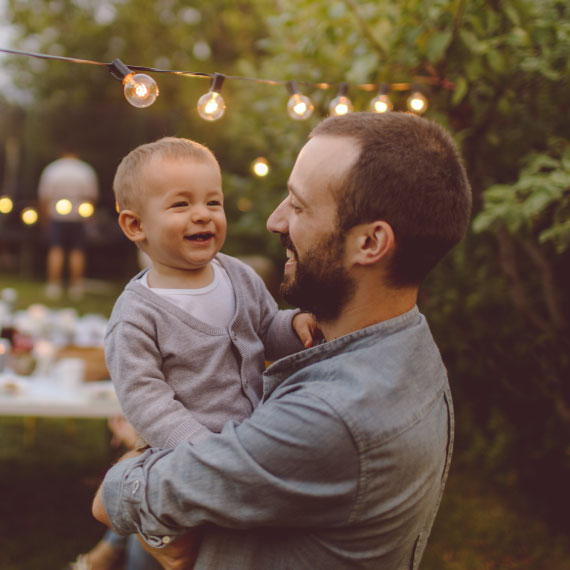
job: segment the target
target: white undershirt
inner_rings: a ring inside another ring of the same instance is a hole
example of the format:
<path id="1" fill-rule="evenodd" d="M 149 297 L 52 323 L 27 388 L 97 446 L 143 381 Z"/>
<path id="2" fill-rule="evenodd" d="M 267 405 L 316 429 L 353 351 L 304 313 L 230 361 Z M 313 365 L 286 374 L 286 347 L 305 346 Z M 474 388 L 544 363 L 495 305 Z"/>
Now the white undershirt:
<path id="1" fill-rule="evenodd" d="M 234 316 L 236 304 L 233 287 L 226 271 L 216 259 L 211 261 L 214 274 L 212 282 L 205 287 L 196 289 L 171 289 L 148 287 L 148 271 L 139 279 L 140 283 L 149 288 L 155 293 L 165 298 L 172 303 L 190 314 L 194 317 L 216 328 L 227 328 Z"/>

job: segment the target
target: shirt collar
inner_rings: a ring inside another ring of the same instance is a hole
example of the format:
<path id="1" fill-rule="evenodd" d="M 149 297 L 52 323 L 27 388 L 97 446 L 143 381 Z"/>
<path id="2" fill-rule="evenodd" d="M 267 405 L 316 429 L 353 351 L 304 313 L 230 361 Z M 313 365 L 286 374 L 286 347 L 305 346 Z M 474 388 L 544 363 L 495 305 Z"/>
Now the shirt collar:
<path id="1" fill-rule="evenodd" d="M 287 356 L 275 362 L 265 370 L 263 382 L 263 393 L 265 398 L 284 380 L 301 369 L 330 357 L 340 352 L 344 352 L 352 344 L 364 338 L 373 338 L 375 343 L 382 338 L 393 334 L 408 327 L 422 317 L 416 304 L 412 309 L 394 318 L 377 323 L 332 340 Z"/>

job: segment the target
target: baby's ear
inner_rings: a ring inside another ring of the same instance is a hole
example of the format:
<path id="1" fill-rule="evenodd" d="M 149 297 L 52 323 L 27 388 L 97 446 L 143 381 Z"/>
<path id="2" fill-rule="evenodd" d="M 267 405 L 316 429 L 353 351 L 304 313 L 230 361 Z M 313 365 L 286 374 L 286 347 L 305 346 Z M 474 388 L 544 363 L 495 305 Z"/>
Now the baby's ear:
<path id="1" fill-rule="evenodd" d="M 119 215 L 119 224 L 123 232 L 130 241 L 137 242 L 141 242 L 146 238 L 140 217 L 137 213 L 131 210 L 122 210 Z"/>

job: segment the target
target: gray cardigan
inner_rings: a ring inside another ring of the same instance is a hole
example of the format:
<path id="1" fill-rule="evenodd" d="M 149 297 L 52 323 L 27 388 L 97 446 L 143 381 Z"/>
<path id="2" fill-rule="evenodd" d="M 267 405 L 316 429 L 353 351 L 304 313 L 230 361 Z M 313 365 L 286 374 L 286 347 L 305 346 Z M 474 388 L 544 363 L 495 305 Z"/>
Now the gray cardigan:
<path id="1" fill-rule="evenodd" d="M 278 311 L 277 304 L 256 272 L 241 261 L 219 253 L 217 258 L 228 274 L 235 292 L 236 312 L 228 328 L 215 328 L 197 319 L 137 282 L 142 272 L 130 281 L 114 306 L 105 337 L 105 358 L 125 417 L 152 447 L 174 447 L 182 441 L 195 442 L 213 432 L 219 433 L 226 422 L 232 419 L 238 423 L 250 416 L 262 396 L 262 375 L 266 363 L 301 350 L 303 346 L 292 328 L 292 320 L 297 311 Z"/>

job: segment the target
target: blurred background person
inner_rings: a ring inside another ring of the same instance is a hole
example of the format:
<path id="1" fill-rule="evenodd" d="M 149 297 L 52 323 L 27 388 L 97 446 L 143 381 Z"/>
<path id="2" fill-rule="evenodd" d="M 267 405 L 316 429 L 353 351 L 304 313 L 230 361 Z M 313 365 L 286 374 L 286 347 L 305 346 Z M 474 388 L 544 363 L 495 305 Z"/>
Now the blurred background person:
<path id="1" fill-rule="evenodd" d="M 76 300 L 83 296 L 84 284 L 86 234 L 85 225 L 93 212 L 93 208 L 99 193 L 97 176 L 94 169 L 71 152 L 65 152 L 62 157 L 49 164 L 42 172 L 39 183 L 38 192 L 41 219 L 47 231 L 48 244 L 47 263 L 47 281 L 45 293 L 49 299 L 59 299 L 63 292 L 63 276 L 66 256 L 68 252 L 69 298 Z"/>

